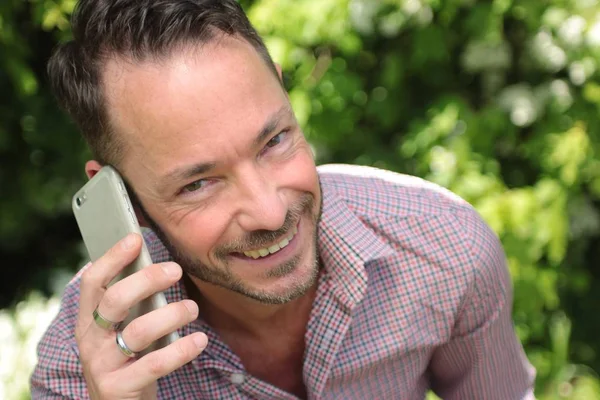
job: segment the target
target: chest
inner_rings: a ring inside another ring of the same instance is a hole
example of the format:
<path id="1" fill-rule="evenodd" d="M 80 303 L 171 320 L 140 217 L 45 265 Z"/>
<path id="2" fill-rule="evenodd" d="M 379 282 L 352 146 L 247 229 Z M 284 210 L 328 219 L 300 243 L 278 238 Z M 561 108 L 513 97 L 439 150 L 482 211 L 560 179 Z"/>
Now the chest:
<path id="1" fill-rule="evenodd" d="M 158 398 L 237 399 L 292 399 L 274 391 L 274 387 L 302 399 L 306 399 L 309 392 L 311 397 L 326 400 L 340 399 L 355 400 L 373 399 L 390 400 L 423 400 L 430 383 L 426 369 L 431 356 L 429 349 L 423 348 L 408 350 L 390 340 L 374 349 L 369 339 L 368 352 L 365 343 L 366 338 L 363 336 L 349 344 L 352 350 L 352 357 L 346 348 L 336 354 L 336 359 L 330 366 L 317 362 L 309 341 L 303 355 L 290 353 L 287 358 L 257 347 L 250 349 L 236 349 L 236 356 L 242 362 L 244 375 L 252 376 L 252 380 L 246 379 L 242 385 L 233 384 L 230 363 L 223 364 L 223 371 L 216 363 L 215 368 L 195 370 L 182 370 L 180 375 L 170 383 L 163 383 L 164 390 Z"/>
<path id="2" fill-rule="evenodd" d="M 303 359 L 305 347 L 303 338 L 292 340 L 287 340 L 275 339 L 270 343 L 259 343 L 255 341 L 236 341 L 230 344 L 234 352 L 240 359 L 246 371 L 251 375 L 276 387 L 300 398 L 306 398 L 306 391 L 303 379 Z"/>

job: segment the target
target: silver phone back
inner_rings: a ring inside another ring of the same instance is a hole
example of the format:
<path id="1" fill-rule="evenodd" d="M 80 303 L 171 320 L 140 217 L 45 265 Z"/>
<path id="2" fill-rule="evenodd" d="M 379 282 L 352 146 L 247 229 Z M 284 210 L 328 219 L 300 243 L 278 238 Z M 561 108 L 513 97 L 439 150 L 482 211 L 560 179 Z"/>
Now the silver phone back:
<path id="1" fill-rule="evenodd" d="M 109 166 L 105 166 L 74 195 L 72 203 L 74 214 L 91 261 L 94 262 L 101 257 L 120 240 L 130 233 L 142 234 L 140 227 L 123 181 L 117 171 Z M 159 292 L 131 308 L 128 317 L 123 323 L 122 328 L 137 317 L 167 304 L 164 294 Z M 153 263 L 144 241 L 142 241 L 142 250 L 134 262 L 126 267 L 110 284 L 115 282 Z M 178 339 L 178 334 L 175 332 L 155 342 L 147 349 L 143 353 L 165 346 Z"/>

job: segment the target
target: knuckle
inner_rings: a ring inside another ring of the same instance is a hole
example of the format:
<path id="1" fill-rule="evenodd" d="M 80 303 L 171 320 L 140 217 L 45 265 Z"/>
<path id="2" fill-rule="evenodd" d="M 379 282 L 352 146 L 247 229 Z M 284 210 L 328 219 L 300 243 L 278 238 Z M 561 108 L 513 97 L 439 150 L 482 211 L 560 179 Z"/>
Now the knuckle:
<path id="1" fill-rule="evenodd" d="M 155 352 L 152 357 L 148 360 L 148 369 L 150 373 L 154 376 L 160 376 L 162 375 L 165 368 L 165 364 L 163 358 L 157 354 Z"/>
<path id="2" fill-rule="evenodd" d="M 126 329 L 127 337 L 127 343 L 134 343 L 143 342 L 145 337 L 145 330 L 138 318 L 127 325 Z"/>
<path id="3" fill-rule="evenodd" d="M 86 358 L 85 360 L 81 360 L 87 364 L 87 368 L 91 377 L 98 377 L 100 374 L 100 366 L 96 361 L 95 363 L 93 358 Z"/>
<path id="4" fill-rule="evenodd" d="M 121 241 L 119 241 L 105 253 L 102 257 L 102 259 L 109 263 L 119 262 L 119 260 L 126 260 L 131 258 L 138 254 L 140 250 L 136 251 L 130 251 L 134 249 L 125 249 Z M 134 239 L 136 244 L 137 246 L 137 240 Z"/>
<path id="5" fill-rule="evenodd" d="M 100 397 L 108 399 L 117 398 L 116 393 L 114 393 L 114 389 L 112 384 L 105 380 L 101 380 L 103 381 L 97 383 L 96 386 L 98 390 L 98 393 L 102 395 Z"/>
<path id="6" fill-rule="evenodd" d="M 154 286 L 159 280 L 159 275 L 157 269 L 158 268 L 145 268 L 140 271 L 140 272 L 145 282 L 151 286 Z"/>
<path id="7" fill-rule="evenodd" d="M 189 310 L 184 304 L 178 303 L 176 309 L 176 316 L 178 321 L 186 321 L 190 320 L 191 316 L 191 312 Z"/>
<path id="8" fill-rule="evenodd" d="M 179 366 L 183 365 L 191 361 L 199 355 L 204 349 L 197 346 L 192 338 L 188 337 L 184 337 L 184 338 L 177 340 L 174 344 L 175 349 L 176 347 L 179 364 Z"/>
<path id="9" fill-rule="evenodd" d="M 79 356 L 81 363 L 85 365 L 88 362 L 86 361 L 92 358 L 89 356 L 89 352 L 88 347 L 82 344 L 78 344 Z"/>
<path id="10" fill-rule="evenodd" d="M 83 335 L 84 328 L 82 324 L 81 320 L 78 319 L 76 323 L 74 332 L 75 338 L 77 342 L 81 341 L 81 339 Z"/>
<path id="11" fill-rule="evenodd" d="M 104 374 L 105 369 L 103 365 L 99 362 L 98 362 L 93 358 L 89 358 L 82 361 L 83 366 L 84 370 L 87 370 L 90 379 L 96 382 L 96 384 L 102 382 L 102 378 Z"/>
<path id="12" fill-rule="evenodd" d="M 180 362 L 186 361 L 189 356 L 189 350 L 187 345 L 180 340 L 180 341 L 175 342 L 174 346 L 174 350 L 177 358 Z"/>
<path id="13" fill-rule="evenodd" d="M 75 328 L 74 334 L 76 342 L 80 345 L 83 341 L 84 343 L 83 337 L 84 337 L 87 330 L 87 329 L 88 328 L 83 326 L 81 321 L 77 321 Z"/>
<path id="14" fill-rule="evenodd" d="M 111 259 L 113 259 L 119 256 L 122 252 L 122 246 L 120 242 L 118 242 L 110 248 L 105 254 L 103 258 L 105 257 Z"/>
<path id="15" fill-rule="evenodd" d="M 109 309 L 113 310 L 119 308 L 121 301 L 121 297 L 118 290 L 118 286 L 113 286 L 106 291 L 104 295 L 102 300 L 103 306 Z"/>
<path id="16" fill-rule="evenodd" d="M 99 281 L 99 279 L 92 265 L 92 266 L 83 272 L 81 276 L 81 283 L 80 285 L 84 287 L 92 286 L 96 285 Z"/>

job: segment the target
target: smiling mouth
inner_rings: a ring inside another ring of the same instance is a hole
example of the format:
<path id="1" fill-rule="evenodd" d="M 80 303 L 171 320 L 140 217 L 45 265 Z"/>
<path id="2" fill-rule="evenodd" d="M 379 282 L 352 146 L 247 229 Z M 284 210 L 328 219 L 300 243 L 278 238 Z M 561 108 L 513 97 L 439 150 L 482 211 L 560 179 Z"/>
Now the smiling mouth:
<path id="1" fill-rule="evenodd" d="M 274 244 L 268 247 L 247 251 L 244 251 L 242 254 L 249 258 L 258 259 L 263 258 L 276 253 L 287 246 L 293 239 L 298 232 L 297 226 L 294 226 L 289 234 L 277 243 Z"/>

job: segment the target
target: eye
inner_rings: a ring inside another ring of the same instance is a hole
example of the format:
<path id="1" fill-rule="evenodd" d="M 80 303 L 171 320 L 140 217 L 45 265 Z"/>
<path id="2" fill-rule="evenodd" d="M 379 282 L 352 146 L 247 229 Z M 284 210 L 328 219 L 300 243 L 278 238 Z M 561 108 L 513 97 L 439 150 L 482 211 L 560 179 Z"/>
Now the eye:
<path id="1" fill-rule="evenodd" d="M 207 185 L 207 181 L 203 179 L 202 179 L 195 181 L 183 187 L 182 192 L 187 192 L 189 193 L 197 191 L 201 189 L 205 186 Z"/>
<path id="2" fill-rule="evenodd" d="M 265 149 L 276 147 L 278 145 L 283 141 L 284 141 L 289 131 L 285 130 L 284 130 L 269 140 L 265 146 Z"/>

